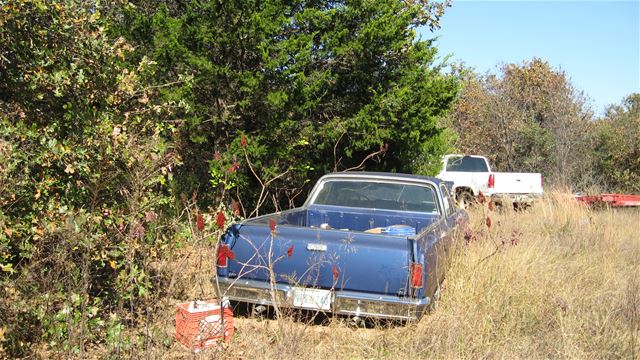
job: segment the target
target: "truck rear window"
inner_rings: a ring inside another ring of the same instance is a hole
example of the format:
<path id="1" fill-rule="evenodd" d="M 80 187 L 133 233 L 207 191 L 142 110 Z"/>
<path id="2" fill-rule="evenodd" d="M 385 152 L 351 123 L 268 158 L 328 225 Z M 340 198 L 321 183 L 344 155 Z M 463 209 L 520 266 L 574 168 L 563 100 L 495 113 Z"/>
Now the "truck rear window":
<path id="1" fill-rule="evenodd" d="M 312 204 L 378 209 L 422 212 L 438 214 L 437 198 L 434 189 L 430 186 L 423 186 L 407 184 L 379 182 L 337 180 L 325 182 Z"/>
<path id="2" fill-rule="evenodd" d="M 485 160 L 482 158 L 467 156 L 462 157 L 452 157 L 448 158 L 447 166 L 445 171 L 452 172 L 488 172 L 488 168 Z"/>

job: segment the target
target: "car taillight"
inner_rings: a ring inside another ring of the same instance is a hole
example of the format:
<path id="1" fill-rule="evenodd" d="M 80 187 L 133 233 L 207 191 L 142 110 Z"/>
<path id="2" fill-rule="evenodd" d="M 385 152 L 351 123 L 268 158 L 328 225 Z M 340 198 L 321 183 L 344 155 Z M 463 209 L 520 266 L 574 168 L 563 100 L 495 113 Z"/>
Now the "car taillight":
<path id="1" fill-rule="evenodd" d="M 411 286 L 413 288 L 419 288 L 423 287 L 423 265 L 418 263 L 413 263 L 410 268 Z"/>
<path id="2" fill-rule="evenodd" d="M 235 255 L 228 245 L 224 244 L 221 244 L 218 249 L 217 260 L 217 266 L 219 267 L 226 268 L 228 265 L 228 259 L 234 259 Z"/>
<path id="3" fill-rule="evenodd" d="M 541 176 L 541 188 L 545 187 L 544 186 L 544 178 L 542 174 Z"/>
<path id="4" fill-rule="evenodd" d="M 490 174 L 489 176 L 488 183 L 488 187 L 490 188 L 494 188 L 495 184 L 495 176 L 494 174 Z"/>

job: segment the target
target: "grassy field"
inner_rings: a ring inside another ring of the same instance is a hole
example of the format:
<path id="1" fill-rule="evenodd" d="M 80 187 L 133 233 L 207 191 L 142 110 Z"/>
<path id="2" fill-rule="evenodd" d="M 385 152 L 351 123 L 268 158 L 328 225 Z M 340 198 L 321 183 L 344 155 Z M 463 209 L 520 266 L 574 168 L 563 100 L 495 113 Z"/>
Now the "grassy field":
<path id="1" fill-rule="evenodd" d="M 265 320 L 237 317 L 235 334 L 230 344 L 223 349 L 208 349 L 198 354 L 196 358 L 224 357 L 253 359 L 378 358 L 404 359 L 409 358 L 640 358 L 640 211 L 590 210 L 577 205 L 569 194 L 553 193 L 526 212 L 492 212 L 485 206 L 475 208 L 471 214 L 473 235 L 465 240 L 462 235 L 436 309 L 417 323 L 404 326 L 382 326 L 363 329 L 346 326 L 344 321 L 332 320 L 328 325 L 317 325 L 289 319 Z M 165 299 L 166 312 L 150 326 L 154 338 L 145 346 L 144 355 L 152 357 L 186 358 L 193 355 L 179 344 L 172 342 L 175 299 Z M 213 289 L 207 288 L 212 267 L 207 252 L 196 251 L 183 254 L 180 266 L 190 270 L 179 280 L 181 296 L 200 297 Z M 491 227 L 487 226 L 486 216 L 491 217 Z"/>

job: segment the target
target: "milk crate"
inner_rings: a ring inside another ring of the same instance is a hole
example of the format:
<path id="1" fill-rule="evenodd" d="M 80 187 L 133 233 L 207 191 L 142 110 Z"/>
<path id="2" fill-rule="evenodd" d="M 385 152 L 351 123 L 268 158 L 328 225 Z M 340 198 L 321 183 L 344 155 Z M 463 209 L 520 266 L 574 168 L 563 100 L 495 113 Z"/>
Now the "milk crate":
<path id="1" fill-rule="evenodd" d="M 177 308 L 176 317 L 176 339 L 181 343 L 196 352 L 211 346 L 217 345 L 221 339 L 228 342 L 233 334 L 234 326 L 233 312 L 228 303 L 221 307 L 219 300 L 206 300 L 204 301 L 199 301 L 175 304 Z"/>

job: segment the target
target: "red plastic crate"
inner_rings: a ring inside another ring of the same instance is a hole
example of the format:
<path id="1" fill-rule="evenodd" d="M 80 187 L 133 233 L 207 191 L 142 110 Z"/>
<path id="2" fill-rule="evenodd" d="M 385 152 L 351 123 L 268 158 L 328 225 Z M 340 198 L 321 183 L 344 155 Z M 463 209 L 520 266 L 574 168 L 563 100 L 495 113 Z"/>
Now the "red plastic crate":
<path id="1" fill-rule="evenodd" d="M 233 312 L 230 306 L 221 307 L 220 302 L 216 300 L 207 300 L 203 301 L 180 303 L 176 304 L 177 309 L 176 316 L 176 339 L 181 343 L 195 351 L 199 351 L 205 348 L 218 344 L 219 340 L 229 341 L 233 333 L 234 327 L 234 323 Z"/>

